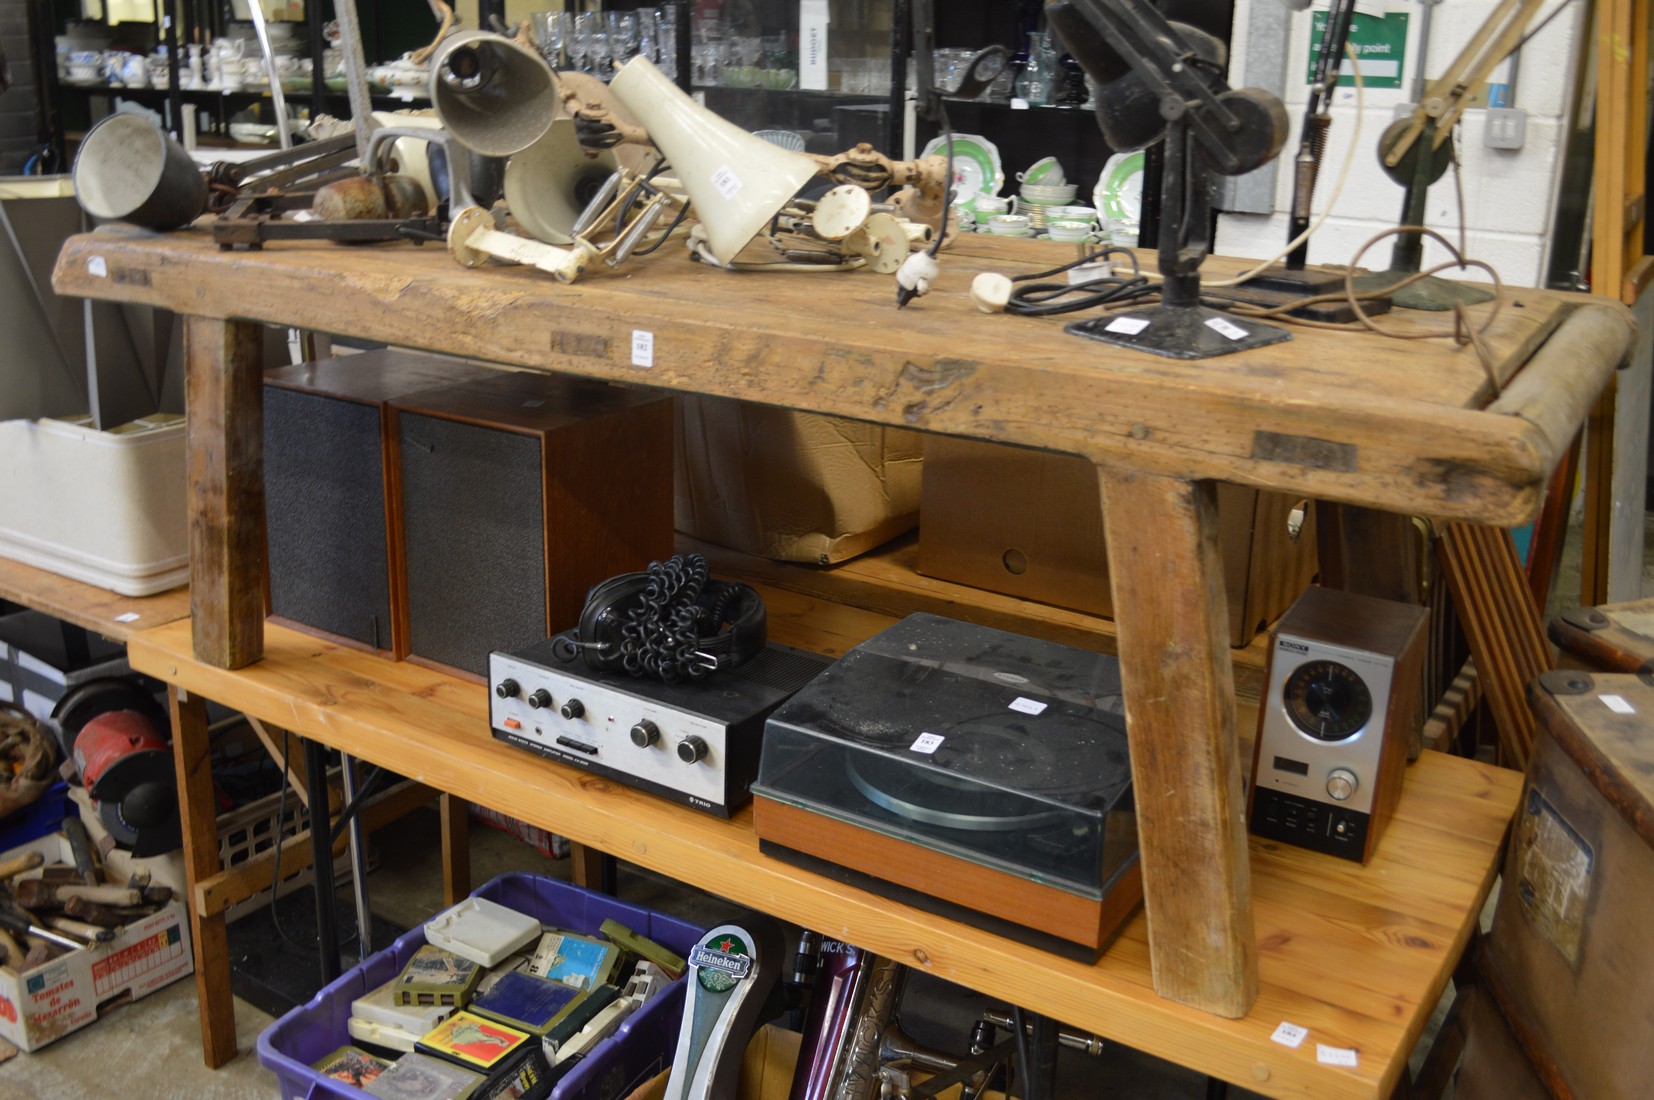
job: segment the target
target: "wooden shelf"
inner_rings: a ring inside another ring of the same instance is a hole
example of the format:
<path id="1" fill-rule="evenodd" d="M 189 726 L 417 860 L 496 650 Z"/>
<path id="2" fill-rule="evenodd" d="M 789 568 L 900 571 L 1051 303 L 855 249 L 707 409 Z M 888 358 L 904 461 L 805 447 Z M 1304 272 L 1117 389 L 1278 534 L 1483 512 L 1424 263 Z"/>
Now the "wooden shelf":
<path id="1" fill-rule="evenodd" d="M 745 580 L 898 619 L 921 610 L 1113 655 L 1116 651 L 1116 626 L 1111 619 L 1013 597 L 919 574 L 917 536 L 910 534 L 837 565 L 824 567 L 770 560 L 679 535 L 679 550 L 707 556 L 715 575 Z M 1261 692 L 1267 637 L 1260 633 L 1249 645 L 1230 649 L 1237 699 L 1254 704 Z"/>
<path id="2" fill-rule="evenodd" d="M 1388 1098 L 1490 890 L 1505 827 L 1516 807 L 1520 775 L 1429 752 L 1410 769 L 1398 810 L 1374 860 L 1366 867 L 1253 839 L 1250 849 L 1261 993 L 1248 1016 L 1231 1021 L 1162 999 L 1153 992 L 1144 917 L 1140 911 L 1096 966 L 1066 960 L 823 878 L 759 854 L 749 809 L 726 822 L 492 740 L 485 687 L 406 663 L 393 663 L 268 623 L 264 660 L 241 671 L 220 670 L 193 658 L 189 623 L 177 622 L 133 637 L 128 652 L 134 668 L 408 776 L 685 882 L 1117 1041 L 1272 1096 Z M 835 654 L 890 623 L 891 617 L 765 587 L 776 640 Z M 1293 1051 L 1268 1038 L 1283 1019 L 1311 1030 L 1303 1046 Z M 1317 1062 L 1316 1043 L 1357 1051 L 1358 1065 L 1347 1069 Z"/>
<path id="3" fill-rule="evenodd" d="M 125 642 L 136 632 L 185 618 L 190 614 L 189 588 L 185 585 L 150 597 L 128 597 L 32 567 L 0 556 L 0 597 L 93 631 L 114 641 Z"/>

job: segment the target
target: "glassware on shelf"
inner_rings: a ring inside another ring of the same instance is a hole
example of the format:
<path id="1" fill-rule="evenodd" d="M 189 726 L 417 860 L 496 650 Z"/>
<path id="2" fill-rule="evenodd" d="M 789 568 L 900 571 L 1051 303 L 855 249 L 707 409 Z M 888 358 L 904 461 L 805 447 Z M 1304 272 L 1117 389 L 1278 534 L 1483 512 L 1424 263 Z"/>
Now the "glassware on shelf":
<path id="1" fill-rule="evenodd" d="M 1028 61 L 1016 78 L 1014 95 L 1031 105 L 1045 105 L 1050 99 L 1052 68 L 1055 59 L 1048 60 L 1038 31 L 1028 34 Z"/>
<path id="2" fill-rule="evenodd" d="M 567 46 L 569 53 L 569 66 L 572 71 L 592 72 L 592 59 L 593 37 L 601 25 L 601 15 L 597 13 L 582 12 L 574 15 Z"/>
<path id="3" fill-rule="evenodd" d="M 532 14 L 532 23 L 536 43 L 542 55 L 553 69 L 562 69 L 568 66 L 567 50 L 573 21 L 573 14 L 566 12 L 537 12 Z"/>
<path id="4" fill-rule="evenodd" d="M 640 34 L 638 13 L 634 11 L 612 11 L 607 13 L 607 39 L 610 49 L 610 57 L 614 63 L 622 63 L 638 53 Z"/>

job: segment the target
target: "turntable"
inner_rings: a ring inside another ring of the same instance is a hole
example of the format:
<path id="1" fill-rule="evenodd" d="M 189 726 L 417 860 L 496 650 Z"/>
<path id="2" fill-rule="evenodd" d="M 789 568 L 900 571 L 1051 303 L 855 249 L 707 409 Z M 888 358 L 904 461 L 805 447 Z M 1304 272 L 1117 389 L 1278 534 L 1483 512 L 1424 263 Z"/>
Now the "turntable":
<path id="1" fill-rule="evenodd" d="M 754 824 L 764 852 L 1064 954 L 1095 957 L 1142 897 L 1118 663 L 1111 657 L 928 614 L 918 613 L 857 646 L 773 713 L 767 721 L 754 805 Z"/>

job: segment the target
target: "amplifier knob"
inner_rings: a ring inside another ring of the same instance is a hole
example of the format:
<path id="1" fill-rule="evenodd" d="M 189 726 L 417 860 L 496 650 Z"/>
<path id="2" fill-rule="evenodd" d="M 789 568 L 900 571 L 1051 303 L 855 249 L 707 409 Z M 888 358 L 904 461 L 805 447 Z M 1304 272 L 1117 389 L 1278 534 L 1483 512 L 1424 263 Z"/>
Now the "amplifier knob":
<path id="1" fill-rule="evenodd" d="M 704 758 L 708 752 L 708 747 L 703 738 L 692 735 L 685 738 L 678 743 L 676 750 L 679 759 L 687 764 L 693 764 Z"/>
<path id="2" fill-rule="evenodd" d="M 647 748 L 655 744 L 659 739 L 660 732 L 657 724 L 647 719 L 642 719 L 630 728 L 630 739 L 638 748 Z"/>
<path id="3" fill-rule="evenodd" d="M 499 683 L 495 690 L 496 695 L 502 699 L 506 699 L 516 697 L 519 693 L 520 689 L 518 684 L 515 680 L 507 678 Z"/>
<path id="4" fill-rule="evenodd" d="M 1356 790 L 1359 784 L 1358 777 L 1351 771 L 1345 768 L 1336 768 L 1329 774 L 1326 784 L 1326 789 L 1329 796 L 1338 801 L 1344 801 L 1350 798 Z"/>
<path id="5" fill-rule="evenodd" d="M 538 688 L 528 698 L 528 702 L 531 707 L 537 709 L 543 708 L 551 706 L 553 700 L 551 694 L 545 688 Z"/>
<path id="6" fill-rule="evenodd" d="M 579 719 L 585 712 L 583 704 L 577 698 L 570 698 L 560 709 L 561 715 L 566 719 Z"/>

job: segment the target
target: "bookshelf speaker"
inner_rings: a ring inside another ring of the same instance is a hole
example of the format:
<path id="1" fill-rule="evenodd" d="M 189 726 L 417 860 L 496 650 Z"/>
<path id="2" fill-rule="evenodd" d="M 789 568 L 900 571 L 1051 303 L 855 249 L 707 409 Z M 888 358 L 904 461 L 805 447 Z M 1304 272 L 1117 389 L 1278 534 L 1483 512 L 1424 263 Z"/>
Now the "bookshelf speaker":
<path id="1" fill-rule="evenodd" d="M 405 586 L 405 645 L 398 656 L 483 678 L 491 651 L 516 649 L 575 625 L 589 587 L 611 575 L 643 568 L 673 551 L 673 418 L 670 398 L 656 393 L 537 373 L 499 372 L 487 378 L 392 401 L 394 467 L 399 483 L 401 525 L 390 547 L 396 574 Z"/>
<path id="2" fill-rule="evenodd" d="M 467 362 L 402 351 L 381 350 L 271 369 L 264 376 L 265 468 L 268 545 L 268 612 L 280 622 L 353 645 L 390 653 L 397 649 L 389 547 L 395 521 L 385 452 L 390 423 L 387 401 L 498 372 Z"/>

